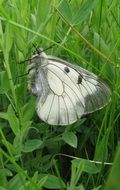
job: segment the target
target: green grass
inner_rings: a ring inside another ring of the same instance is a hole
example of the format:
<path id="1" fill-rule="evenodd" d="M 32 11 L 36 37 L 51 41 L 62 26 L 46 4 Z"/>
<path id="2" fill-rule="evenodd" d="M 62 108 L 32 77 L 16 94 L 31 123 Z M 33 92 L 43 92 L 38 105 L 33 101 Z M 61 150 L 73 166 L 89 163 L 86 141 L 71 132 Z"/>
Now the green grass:
<path id="1" fill-rule="evenodd" d="M 120 137 L 119 127 L 120 119 L 120 61 L 120 49 L 119 45 L 120 41 L 120 4 L 119 0 L 70 0 L 38 0 L 34 1 L 22 0 L 10 0 L 6 1 L 2 0 L 0 2 L 0 190 L 35 190 L 40 189 L 93 190 L 97 190 L 101 189 L 106 190 L 120 190 L 120 181 L 118 177 L 120 174 L 119 166 L 120 154 L 120 148 L 118 144 Z M 75 63 L 95 73 L 105 80 L 110 85 L 112 92 L 111 102 L 103 109 L 92 114 L 86 116 L 73 125 L 64 127 L 60 126 L 50 126 L 40 121 L 35 111 L 35 98 L 29 92 L 27 88 L 27 76 L 25 75 L 27 63 L 19 64 L 23 61 L 29 58 L 34 50 L 33 43 L 40 47 L 47 48 L 52 44 L 56 44 L 53 48 L 49 49 L 46 53 L 57 56 L 70 62 Z"/>

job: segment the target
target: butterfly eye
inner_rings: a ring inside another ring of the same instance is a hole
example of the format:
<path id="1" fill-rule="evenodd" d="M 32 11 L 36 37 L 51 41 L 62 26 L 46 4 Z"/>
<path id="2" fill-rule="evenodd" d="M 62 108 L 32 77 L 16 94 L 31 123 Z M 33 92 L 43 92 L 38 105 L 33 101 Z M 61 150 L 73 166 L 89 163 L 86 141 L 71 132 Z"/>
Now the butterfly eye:
<path id="1" fill-rule="evenodd" d="M 81 84 L 82 82 L 82 76 L 80 75 L 79 74 L 77 84 Z"/>
<path id="2" fill-rule="evenodd" d="M 64 70 L 66 73 L 69 73 L 70 71 L 68 67 L 65 67 Z"/>

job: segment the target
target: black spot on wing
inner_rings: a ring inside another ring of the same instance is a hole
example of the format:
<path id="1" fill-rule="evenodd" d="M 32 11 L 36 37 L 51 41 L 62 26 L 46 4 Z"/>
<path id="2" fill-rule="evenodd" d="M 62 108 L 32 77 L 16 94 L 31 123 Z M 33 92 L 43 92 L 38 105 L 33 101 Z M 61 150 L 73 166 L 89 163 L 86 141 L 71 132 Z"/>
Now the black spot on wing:
<path id="1" fill-rule="evenodd" d="M 79 74 L 77 84 L 81 84 L 82 82 L 82 76 L 80 75 Z"/>
<path id="2" fill-rule="evenodd" d="M 68 67 L 64 67 L 64 71 L 67 73 L 71 72 L 70 71 L 70 69 Z"/>

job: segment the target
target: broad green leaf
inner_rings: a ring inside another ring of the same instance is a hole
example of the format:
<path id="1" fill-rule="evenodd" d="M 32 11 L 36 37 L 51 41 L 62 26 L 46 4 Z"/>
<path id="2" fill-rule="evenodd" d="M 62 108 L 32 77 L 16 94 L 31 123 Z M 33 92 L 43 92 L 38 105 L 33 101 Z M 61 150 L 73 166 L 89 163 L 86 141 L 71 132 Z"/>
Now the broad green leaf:
<path id="1" fill-rule="evenodd" d="M 80 24 L 84 21 L 85 21 L 88 16 L 91 12 L 94 7 L 95 9 L 96 4 L 98 0 L 88 0 L 84 1 L 83 5 L 81 2 L 80 6 L 76 7 L 76 11 L 72 9 L 72 2 L 71 5 L 68 1 L 64 0 L 60 5 L 59 8 L 60 11 L 66 19 L 67 21 L 74 25 Z"/>
<path id="2" fill-rule="evenodd" d="M 70 185 L 71 189 L 76 186 L 79 180 L 84 169 L 84 163 L 81 159 L 81 163 L 80 161 L 77 165 L 75 164 L 74 163 L 72 160 L 71 174 L 71 176 Z"/>
<path id="3" fill-rule="evenodd" d="M 8 141 L 7 142 L 4 138 L 2 141 L 2 143 L 8 148 L 6 149 L 10 149 L 9 150 L 12 154 L 13 155 L 16 157 L 17 156 L 18 157 L 19 156 L 20 158 L 20 153 L 18 156 L 18 151 L 15 146 Z"/>
<path id="4" fill-rule="evenodd" d="M 27 135 L 30 128 L 28 127 L 30 127 L 32 122 L 31 121 L 27 121 L 21 120 L 21 127 L 22 125 L 21 130 L 21 138 L 25 138 Z M 37 129 L 36 128 L 36 130 L 37 130 Z"/>
<path id="5" fill-rule="evenodd" d="M 15 42 L 18 49 L 20 51 L 23 53 L 25 53 L 23 51 L 23 47 L 25 52 L 27 49 L 27 41 L 25 40 L 24 33 L 22 30 L 23 29 L 20 29 L 16 28 L 16 33 L 14 35 Z"/>
<path id="6" fill-rule="evenodd" d="M 39 28 L 40 26 L 39 22 L 44 23 L 45 23 L 47 18 L 49 14 L 51 9 L 51 5 L 52 1 L 47 0 L 49 1 L 42 0 L 38 1 L 38 2 L 37 6 L 38 4 L 37 8 L 36 17 L 36 21 L 37 23 L 35 24 L 39 25 Z M 45 9 L 42 8 L 45 7 Z"/>
<path id="7" fill-rule="evenodd" d="M 39 188 L 43 187 L 43 186 L 47 180 L 48 176 L 44 176 L 46 177 L 42 177 L 39 181 L 38 184 Z"/>
<path id="8" fill-rule="evenodd" d="M 32 98 L 29 100 L 30 101 L 26 103 L 21 110 L 23 115 L 23 119 L 24 121 L 28 121 L 32 119 L 30 118 L 32 118 L 35 111 L 35 100 L 36 99 Z"/>
<path id="9" fill-rule="evenodd" d="M 7 185 L 6 186 L 7 190 L 19 190 L 20 187 L 24 184 L 25 184 L 25 176 L 17 174 L 18 175 L 16 175 L 10 180 L 9 181 Z"/>
<path id="10" fill-rule="evenodd" d="M 31 140 L 27 140 L 23 146 L 22 151 L 25 152 L 31 152 L 39 148 L 43 143 L 41 140 L 37 139 L 33 139 Z"/>
<path id="11" fill-rule="evenodd" d="M 12 176 L 13 175 L 11 171 L 5 168 L 2 169 L 1 167 L 0 172 L 0 177 L 1 179 L 1 175 L 6 176 Z"/>
<path id="12" fill-rule="evenodd" d="M 6 0 L 1 0 L 3 1 L 0 0 L 0 15 L 2 15 L 4 18 L 9 19 L 10 19 L 9 13 L 10 12 L 6 10 L 8 9 L 5 9 L 5 5 L 4 4 L 2 5 L 1 3 L 4 3 L 2 2 Z"/>
<path id="13" fill-rule="evenodd" d="M 0 118 L 7 120 L 8 120 L 8 114 L 3 112 L 0 112 Z"/>
<path id="14" fill-rule="evenodd" d="M 15 113 L 11 105 L 9 105 L 7 112 L 8 116 L 8 120 L 11 128 L 14 134 L 17 135 L 18 134 L 20 130 L 19 129 L 19 122 L 18 118 L 17 118 Z"/>
<path id="15" fill-rule="evenodd" d="M 45 188 L 52 189 L 52 190 L 55 189 L 60 189 L 65 188 L 66 185 L 65 184 L 60 178 L 53 175 L 49 175 L 51 174 L 47 175 L 47 179 L 43 185 Z"/>
<path id="16" fill-rule="evenodd" d="M 13 40 L 13 35 L 12 26 L 11 25 L 7 23 L 6 26 L 4 37 L 5 41 L 5 46 L 6 52 L 9 52 L 12 46 Z"/>
<path id="17" fill-rule="evenodd" d="M 36 183 L 39 188 L 43 187 L 43 186 L 46 181 L 48 177 L 47 175 L 43 177 L 39 178 L 39 176 L 38 172 L 35 172 L 34 177 L 33 175 L 32 180 Z M 39 180 L 38 181 L 38 179 L 39 179 Z M 31 184 L 30 183 L 30 185 L 31 185 Z"/>
<path id="18" fill-rule="evenodd" d="M 20 157 L 21 156 L 22 142 L 22 136 L 21 132 L 17 134 L 16 135 L 14 139 L 13 144 L 13 145 L 15 153 L 16 158 L 17 157 Z"/>
<path id="19" fill-rule="evenodd" d="M 41 179 L 38 175 L 38 172 L 35 172 L 34 176 L 32 177 L 31 181 L 24 182 L 26 183 L 22 185 L 19 190 L 27 190 L 25 189 L 32 190 L 42 190 L 41 187 L 42 189 L 43 185 L 47 179 L 47 176 L 41 177 Z"/>
<path id="20" fill-rule="evenodd" d="M 62 2 L 59 7 L 60 12 L 63 14 L 66 19 L 70 22 L 72 21 L 72 11 L 70 5 L 71 4 L 67 1 L 66 0 L 62 1 Z"/>
<path id="21" fill-rule="evenodd" d="M 66 143 L 75 148 L 77 147 L 77 136 L 72 132 L 64 132 L 62 136 L 62 138 Z"/>
<path id="22" fill-rule="evenodd" d="M 79 6 L 78 10 L 74 15 L 72 23 L 75 25 L 77 24 L 81 24 L 84 20 L 85 21 L 88 16 L 91 12 L 93 8 L 94 8 L 97 3 L 97 1 L 100 1 L 98 0 L 87 0 L 82 2 L 84 3 L 80 6 Z"/>
<path id="23" fill-rule="evenodd" d="M 10 88 L 8 76 L 6 72 L 7 71 L 1 71 L 0 74 L 0 87 L 1 85 L 0 90 L 0 94 L 5 94 Z"/>
<path id="24" fill-rule="evenodd" d="M 99 49 L 102 50 L 100 51 L 106 54 L 106 55 L 110 55 L 110 52 L 112 51 L 110 51 L 108 46 L 105 42 L 103 38 L 96 32 L 94 34 L 94 46 Z"/>
<path id="25" fill-rule="evenodd" d="M 1 186 L 1 185 L 5 187 L 7 181 L 7 177 L 10 178 L 8 177 L 12 177 L 12 175 L 13 175 L 11 171 L 6 168 L 1 168 L 0 171 L 0 188 Z M 4 165 L 4 167 L 5 167 L 5 166 Z"/>
<path id="26" fill-rule="evenodd" d="M 88 160 L 83 159 L 79 158 L 81 159 L 75 159 L 72 161 L 76 167 L 77 167 L 82 160 L 84 163 L 84 167 L 83 171 L 90 174 L 94 174 L 99 173 L 100 170 L 99 169 L 95 163 L 91 162 Z"/>

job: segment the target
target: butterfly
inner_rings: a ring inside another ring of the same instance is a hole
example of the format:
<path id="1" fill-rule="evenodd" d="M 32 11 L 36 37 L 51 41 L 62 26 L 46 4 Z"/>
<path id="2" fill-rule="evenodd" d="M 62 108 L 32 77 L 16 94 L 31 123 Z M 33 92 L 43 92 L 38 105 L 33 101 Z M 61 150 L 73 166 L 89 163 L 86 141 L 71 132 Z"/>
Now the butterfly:
<path id="1" fill-rule="evenodd" d="M 84 115 L 95 111 L 101 109 L 110 101 L 111 95 L 111 91 L 107 84 L 101 79 L 96 75 L 89 71 L 84 69 L 77 65 L 72 64 L 68 62 L 53 56 L 46 55 L 42 48 L 39 48 L 30 60 L 27 68 L 29 81 L 28 85 L 30 90 L 37 98 L 37 104 L 36 108 L 39 118 L 45 122 L 51 125 L 67 125 L 71 124 L 75 122 Z"/>

